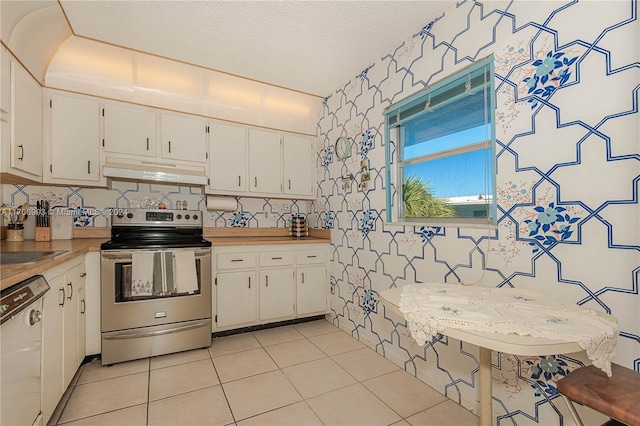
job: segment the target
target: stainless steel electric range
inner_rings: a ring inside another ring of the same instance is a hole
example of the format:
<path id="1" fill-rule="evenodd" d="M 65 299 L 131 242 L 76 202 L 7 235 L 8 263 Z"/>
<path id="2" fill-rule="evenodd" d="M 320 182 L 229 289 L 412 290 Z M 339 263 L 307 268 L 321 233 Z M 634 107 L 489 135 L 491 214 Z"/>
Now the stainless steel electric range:
<path id="1" fill-rule="evenodd" d="M 203 238 L 203 225 L 202 212 L 195 210 L 124 209 L 112 217 L 111 240 L 101 245 L 101 302 L 102 364 L 107 365 L 119 362 L 209 346 L 211 342 L 211 243 Z"/>

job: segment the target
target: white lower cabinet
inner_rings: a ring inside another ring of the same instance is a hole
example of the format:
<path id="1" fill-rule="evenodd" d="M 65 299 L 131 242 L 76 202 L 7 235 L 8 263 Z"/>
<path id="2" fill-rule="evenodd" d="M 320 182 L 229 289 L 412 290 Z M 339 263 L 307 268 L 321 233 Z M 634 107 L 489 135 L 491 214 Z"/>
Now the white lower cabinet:
<path id="1" fill-rule="evenodd" d="M 63 394 L 73 378 L 84 357 L 85 351 L 85 329 L 84 322 L 85 318 L 84 285 L 84 256 L 75 259 L 48 271 L 44 274 L 50 286 L 50 290 L 44 295 L 43 312 L 42 368 L 42 410 L 44 424 L 48 422 Z"/>
<path id="2" fill-rule="evenodd" d="M 268 269 L 260 271 L 260 275 L 259 320 L 264 321 L 269 320 L 284 319 L 292 317 L 294 313 L 294 289 L 293 276 L 294 272 L 293 268 L 281 268 L 277 269 Z"/>
<path id="3" fill-rule="evenodd" d="M 328 299 L 328 244 L 310 244 L 292 245 L 283 245 L 214 247 L 213 275 L 215 284 L 213 294 L 214 321 L 212 328 L 213 332 L 327 313 Z"/>
<path id="4" fill-rule="evenodd" d="M 217 296 L 217 307 L 216 322 L 218 327 L 225 327 L 233 325 L 251 324 L 257 320 L 257 300 L 258 288 L 255 271 L 238 271 L 236 272 L 223 272 L 218 274 L 215 279 Z"/>
<path id="5" fill-rule="evenodd" d="M 297 268 L 296 281 L 296 305 L 298 315 L 319 313 L 323 313 L 327 311 L 327 305 L 328 301 L 327 294 L 328 290 L 327 281 L 327 268 L 324 266 L 307 266 Z"/>

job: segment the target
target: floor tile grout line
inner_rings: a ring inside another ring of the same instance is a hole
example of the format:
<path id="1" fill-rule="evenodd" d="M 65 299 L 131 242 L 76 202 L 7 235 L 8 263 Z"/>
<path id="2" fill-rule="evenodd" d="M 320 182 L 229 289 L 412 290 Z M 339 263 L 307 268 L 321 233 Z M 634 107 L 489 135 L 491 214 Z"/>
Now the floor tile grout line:
<path id="1" fill-rule="evenodd" d="M 226 402 L 233 421 L 234 426 L 237 422 L 236 418 L 227 395 L 221 379 L 214 362 L 213 358 L 214 358 L 209 349 L 207 349 L 212 364 L 222 392 Z M 215 339 L 212 339 L 212 343 L 210 347 L 213 346 L 213 340 Z"/>
<path id="2" fill-rule="evenodd" d="M 122 407 L 114 409 L 109 410 L 104 412 L 97 413 L 82 417 L 66 421 L 63 423 L 57 423 L 56 426 L 60 426 L 68 424 L 72 422 L 76 422 L 82 420 L 89 419 L 95 417 L 100 416 L 111 413 L 120 411 L 131 408 L 136 407 L 143 405 L 147 405 L 147 403 L 138 403 L 140 404 L 129 405 Z"/>
<path id="3" fill-rule="evenodd" d="M 148 372 L 147 387 L 147 395 L 146 408 L 146 412 L 145 425 L 149 425 L 150 404 L 149 399 L 150 401 L 151 380 L 151 358 L 148 358 L 147 361 Z"/>

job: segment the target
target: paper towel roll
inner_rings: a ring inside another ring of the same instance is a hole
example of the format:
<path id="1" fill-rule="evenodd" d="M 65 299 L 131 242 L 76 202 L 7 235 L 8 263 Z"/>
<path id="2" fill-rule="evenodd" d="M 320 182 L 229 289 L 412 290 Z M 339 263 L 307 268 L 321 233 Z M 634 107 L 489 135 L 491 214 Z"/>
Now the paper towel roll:
<path id="1" fill-rule="evenodd" d="M 207 200 L 206 205 L 207 210 L 214 210 L 233 211 L 237 211 L 238 207 L 237 199 L 233 197 L 215 196 L 207 196 Z"/>

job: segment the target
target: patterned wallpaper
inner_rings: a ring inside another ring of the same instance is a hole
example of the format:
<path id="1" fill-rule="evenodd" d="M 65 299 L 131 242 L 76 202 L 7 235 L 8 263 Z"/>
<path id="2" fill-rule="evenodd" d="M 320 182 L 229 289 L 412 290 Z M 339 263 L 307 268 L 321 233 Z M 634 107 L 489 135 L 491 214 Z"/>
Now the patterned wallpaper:
<path id="1" fill-rule="evenodd" d="M 8 205 L 22 205 L 25 201 L 34 207 L 37 200 L 48 200 L 51 208 L 72 211 L 75 226 L 110 226 L 110 213 L 115 208 L 136 208 L 141 207 L 156 208 L 161 201 L 168 208 L 176 208 L 177 201 L 186 202 L 189 209 L 201 210 L 205 212 L 203 218 L 205 227 L 270 227 L 289 228 L 292 215 L 305 214 L 309 212 L 311 201 L 301 200 L 238 198 L 238 209 L 234 211 L 206 210 L 206 196 L 199 187 L 178 186 L 159 184 L 124 182 L 114 182 L 111 189 L 43 186 L 2 185 L 2 201 Z M 315 226 L 310 217 L 310 225 Z"/>
<path id="2" fill-rule="evenodd" d="M 318 162 L 321 175 L 312 214 L 321 226 L 332 230 L 331 297 L 331 321 L 468 409 L 478 412 L 478 347 L 445 337 L 420 347 L 410 338 L 404 320 L 385 310 L 380 301 L 380 291 L 413 282 L 463 282 L 487 286 L 524 288 L 544 293 L 551 298 L 614 314 L 621 325 L 615 362 L 640 372 L 640 301 L 637 288 L 640 268 L 638 185 L 640 175 L 638 93 L 640 85 L 638 9 L 636 0 L 559 2 L 509 1 L 463 1 L 447 14 L 434 19 L 386 55 L 372 59 L 365 69 L 325 99 L 318 127 Z M 383 109 L 488 55 L 494 55 L 496 78 L 497 230 L 386 224 Z M 582 354 L 524 357 L 493 353 L 493 415 L 497 424 L 563 424 L 572 420 L 557 392 L 556 381 L 588 360 Z M 339 161 L 332 145 L 341 136 L 352 138 L 352 157 Z M 361 160 L 369 161 L 370 180 L 362 182 Z"/>

